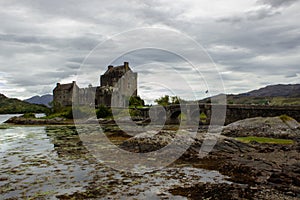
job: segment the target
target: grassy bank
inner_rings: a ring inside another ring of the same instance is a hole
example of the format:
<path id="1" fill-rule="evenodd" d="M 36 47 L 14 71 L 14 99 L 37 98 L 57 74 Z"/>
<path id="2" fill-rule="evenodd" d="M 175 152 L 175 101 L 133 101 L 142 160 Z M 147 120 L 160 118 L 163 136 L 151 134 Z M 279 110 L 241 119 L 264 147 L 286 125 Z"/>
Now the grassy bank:
<path id="1" fill-rule="evenodd" d="M 258 137 L 251 136 L 247 137 L 240 137 L 234 138 L 237 140 L 245 143 L 256 142 L 260 143 L 275 144 L 280 144 L 289 145 L 294 143 L 293 140 L 285 139 L 280 139 L 264 137 Z"/>

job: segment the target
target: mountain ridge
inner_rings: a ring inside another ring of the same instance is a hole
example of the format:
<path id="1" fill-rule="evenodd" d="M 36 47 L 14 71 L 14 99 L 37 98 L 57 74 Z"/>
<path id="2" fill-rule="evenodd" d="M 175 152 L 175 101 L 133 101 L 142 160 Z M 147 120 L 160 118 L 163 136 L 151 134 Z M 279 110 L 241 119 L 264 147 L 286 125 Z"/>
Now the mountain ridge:
<path id="1" fill-rule="evenodd" d="M 279 106 L 290 105 L 300 105 L 300 84 L 277 84 L 275 85 L 270 85 L 254 90 L 252 90 L 248 92 L 237 94 L 221 94 L 210 97 L 200 100 L 199 99 L 199 103 L 209 103 L 213 97 L 216 98 L 222 95 L 226 95 L 227 103 L 228 104 L 242 104 L 269 105 L 275 105 Z"/>
<path id="2" fill-rule="evenodd" d="M 44 94 L 46 95 L 40 95 L 42 96 L 37 95 L 27 99 L 23 100 L 24 101 L 29 103 L 36 104 L 44 105 L 48 107 L 50 107 L 49 103 L 53 101 L 53 95 L 49 94 Z"/>
<path id="3" fill-rule="evenodd" d="M 261 88 L 244 93 L 238 94 L 239 95 L 243 96 L 262 97 L 300 97 L 300 84 L 277 84 L 275 85 L 269 85 L 262 88 Z"/>
<path id="4" fill-rule="evenodd" d="M 0 93 L 0 114 L 10 114 L 33 113 L 44 113 L 48 111 L 48 109 L 47 107 L 43 105 L 39 105 L 33 104 L 14 98 L 10 98 Z"/>

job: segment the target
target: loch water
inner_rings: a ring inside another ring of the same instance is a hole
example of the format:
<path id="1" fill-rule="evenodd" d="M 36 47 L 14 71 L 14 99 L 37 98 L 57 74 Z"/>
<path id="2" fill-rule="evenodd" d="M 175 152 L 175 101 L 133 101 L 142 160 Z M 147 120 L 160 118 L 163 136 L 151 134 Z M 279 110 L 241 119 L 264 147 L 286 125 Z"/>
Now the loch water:
<path id="1" fill-rule="evenodd" d="M 216 183 L 228 182 L 225 177 L 216 171 L 212 171 L 194 167 L 188 164 L 176 164 L 157 171 L 138 174 L 111 169 L 110 167 L 100 163 L 92 156 L 82 143 L 74 126 L 6 126 L 0 129 L 0 195 L 1 199 L 60 199 L 64 197 L 70 197 L 75 194 L 84 194 L 86 198 L 91 193 L 101 199 L 184 199 L 183 197 L 172 195 L 168 190 L 181 186 L 187 186 L 202 182 L 211 182 Z M 0 119 L 2 122 L 12 116 L 2 115 Z M 121 142 L 122 138 L 118 138 L 116 143 Z"/>

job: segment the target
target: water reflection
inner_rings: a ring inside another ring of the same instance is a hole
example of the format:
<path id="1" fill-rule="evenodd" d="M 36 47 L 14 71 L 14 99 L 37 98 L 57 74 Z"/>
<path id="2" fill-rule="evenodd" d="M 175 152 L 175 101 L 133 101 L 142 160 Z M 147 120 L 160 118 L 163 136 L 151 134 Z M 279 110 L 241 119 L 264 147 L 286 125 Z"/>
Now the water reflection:
<path id="1" fill-rule="evenodd" d="M 47 135 L 51 140 L 51 144 L 52 142 L 54 146 L 54 149 L 59 157 L 66 159 L 76 159 L 80 158 L 84 156 L 88 153 L 87 149 L 84 147 L 76 130 L 76 127 L 72 126 L 48 126 L 44 128 Z"/>
<path id="2" fill-rule="evenodd" d="M 61 159 L 56 152 L 51 138 L 46 134 L 45 127 L 29 127 L 24 126 L 20 127 L 16 127 L 0 130 L 0 175 L 0 194 L 3 199 L 10 198 L 17 198 L 40 197 L 40 196 L 52 198 L 53 194 L 66 193 L 73 193 L 78 190 L 81 190 L 87 185 L 90 178 L 89 174 L 93 169 L 93 165 L 87 164 L 85 159 L 79 159 L 73 160 L 65 159 Z"/>
<path id="3" fill-rule="evenodd" d="M 16 116 L 20 116 L 23 114 L 0 114 L 0 124 L 2 124 L 10 118 Z"/>

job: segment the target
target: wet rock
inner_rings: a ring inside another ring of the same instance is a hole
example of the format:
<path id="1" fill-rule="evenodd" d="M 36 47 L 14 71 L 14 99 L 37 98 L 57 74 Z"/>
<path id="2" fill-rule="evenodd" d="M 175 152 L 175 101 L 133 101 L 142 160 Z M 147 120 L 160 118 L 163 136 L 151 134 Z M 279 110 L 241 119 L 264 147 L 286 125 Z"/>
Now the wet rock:
<path id="1" fill-rule="evenodd" d="M 168 131 L 164 130 L 157 133 L 149 132 L 143 133 L 129 139 L 123 142 L 120 147 L 125 150 L 137 153 L 145 153 L 149 152 L 156 151 L 165 147 L 168 145 L 172 144 L 174 148 L 183 149 L 181 148 L 187 149 L 181 157 L 181 159 L 186 160 L 194 160 L 199 158 L 200 149 L 204 140 L 203 134 L 202 136 L 192 136 L 187 133 L 178 133 L 175 131 Z M 228 137 L 220 136 L 217 141 L 213 149 L 212 153 L 223 152 L 231 154 L 247 152 L 253 150 L 251 146 Z M 208 143 L 203 145 L 209 145 Z M 213 143 L 215 141 L 210 141 Z"/>
<path id="2" fill-rule="evenodd" d="M 175 137 L 175 133 L 168 131 L 160 131 L 159 133 L 149 132 L 143 133 L 123 142 L 120 146 L 122 149 L 133 152 L 140 153 L 145 153 L 155 151 L 160 149 L 171 143 L 174 137 Z"/>
<path id="3" fill-rule="evenodd" d="M 284 120 L 279 117 L 265 117 L 267 118 L 259 117 L 237 121 L 224 127 L 222 134 L 226 136 L 235 137 L 239 137 L 256 136 L 263 137 L 284 138 L 291 138 L 295 139 L 300 137 L 300 125 L 295 119 Z"/>
<path id="4" fill-rule="evenodd" d="M 283 171 L 273 173 L 270 178 L 269 180 L 270 182 L 282 185 L 292 184 L 290 185 L 300 186 L 300 162 L 297 162 L 297 163 L 283 167 L 282 170 Z"/>
<path id="5" fill-rule="evenodd" d="M 73 124 L 73 121 L 71 120 L 65 120 L 67 119 L 57 117 L 52 119 L 48 119 L 34 118 L 25 118 L 21 116 L 22 117 L 13 117 L 4 122 L 4 123 L 8 123 L 22 125 L 62 125 Z"/>
<path id="6" fill-rule="evenodd" d="M 172 194 L 186 197 L 189 199 L 217 199 L 215 200 L 224 199 L 253 199 L 253 193 L 251 189 L 249 187 L 241 185 L 233 184 L 225 184 L 227 183 L 217 184 L 199 183 L 194 186 L 185 188 L 184 187 L 180 187 L 169 190 Z"/>
<path id="7" fill-rule="evenodd" d="M 243 153 L 248 152 L 253 150 L 252 146 L 249 145 L 245 143 L 240 142 L 231 138 L 224 137 L 220 137 L 218 141 L 213 150 L 215 152 L 223 152 L 232 154 L 235 153 Z"/>
<path id="8" fill-rule="evenodd" d="M 216 199 L 214 200 L 232 199 L 236 200 L 243 199 L 261 199 L 265 200 L 274 199 L 297 200 L 299 196 L 295 193 L 290 191 L 288 192 L 282 192 L 272 188 L 257 185 L 253 186 L 237 184 L 225 184 L 227 183 L 217 184 L 200 183 L 190 187 L 179 187 L 169 190 L 172 194 L 187 197 L 187 199 L 195 199 L 199 200 L 204 199 Z"/>

